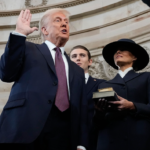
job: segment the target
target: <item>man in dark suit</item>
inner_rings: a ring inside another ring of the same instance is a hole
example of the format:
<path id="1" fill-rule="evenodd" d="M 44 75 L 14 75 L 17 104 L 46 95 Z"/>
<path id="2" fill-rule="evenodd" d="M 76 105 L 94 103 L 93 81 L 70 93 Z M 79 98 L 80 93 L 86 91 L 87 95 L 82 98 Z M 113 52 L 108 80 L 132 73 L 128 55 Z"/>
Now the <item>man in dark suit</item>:
<path id="1" fill-rule="evenodd" d="M 11 144 L 11 148 L 15 148 L 17 150 L 31 150 L 85 150 L 87 146 L 87 105 L 85 89 L 84 74 L 83 70 L 75 64 L 71 62 L 64 50 L 64 47 L 69 38 L 69 14 L 66 10 L 57 8 L 59 9 L 53 9 L 46 11 L 40 21 L 40 31 L 44 43 L 40 45 L 24 41 L 26 40 L 26 36 L 38 29 L 36 27 L 30 28 L 31 14 L 29 10 L 21 11 L 21 12 L 18 18 L 15 31 L 11 33 L 3 55 L 2 54 L 0 65 L 0 77 L 3 82 L 14 82 L 9 98 L 4 108 L 0 118 L 0 143 L 18 143 L 16 144 Z M 7 149 L 8 144 L 4 144 L 4 149 Z"/>
<path id="2" fill-rule="evenodd" d="M 94 150 L 94 148 L 96 144 L 96 139 L 97 137 L 95 131 L 95 127 L 92 121 L 93 120 L 94 110 L 94 101 L 92 100 L 93 92 L 99 91 L 98 90 L 98 85 L 101 83 L 105 81 L 106 80 L 98 79 L 94 78 L 89 75 L 89 67 L 91 66 L 92 62 L 90 51 L 85 47 L 81 45 L 77 45 L 71 49 L 70 55 L 70 59 L 82 68 L 83 68 L 85 74 L 86 92 L 88 104 L 88 124 L 90 132 L 90 142 L 89 140 L 90 149 Z"/>
<path id="3" fill-rule="evenodd" d="M 118 70 L 118 74 L 111 80 L 104 82 L 98 86 L 101 88 L 105 88 L 112 87 L 118 96 L 119 101 L 108 101 L 107 105 L 107 96 L 103 102 L 100 98 L 97 105 L 97 109 L 95 117 L 95 121 L 96 121 L 99 127 L 98 134 L 98 139 L 97 150 L 105 150 L 103 149 L 112 150 L 150 150 L 150 121 L 149 123 L 150 117 L 150 72 L 137 73 L 134 71 L 138 71 L 144 69 L 147 65 L 149 61 L 149 56 L 145 49 L 133 41 L 129 39 L 122 39 L 118 41 L 113 42 L 105 46 L 103 50 L 103 56 L 107 63 L 113 67 L 113 68 Z"/>
<path id="4" fill-rule="evenodd" d="M 148 5 L 150 8 L 150 0 L 141 0 Z"/>

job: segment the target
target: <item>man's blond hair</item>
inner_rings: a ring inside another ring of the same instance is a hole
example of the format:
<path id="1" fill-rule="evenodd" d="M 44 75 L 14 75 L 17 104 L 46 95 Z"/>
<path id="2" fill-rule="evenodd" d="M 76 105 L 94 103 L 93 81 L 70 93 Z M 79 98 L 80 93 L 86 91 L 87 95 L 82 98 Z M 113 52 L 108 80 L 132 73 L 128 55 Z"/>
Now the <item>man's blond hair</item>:
<path id="1" fill-rule="evenodd" d="M 43 28 L 41 27 L 46 27 L 49 23 L 50 17 L 52 14 L 60 12 L 65 15 L 68 19 L 69 20 L 70 13 L 66 10 L 61 8 L 52 8 L 54 9 L 50 9 L 45 12 L 41 18 L 39 22 L 40 35 L 43 42 L 45 41 L 44 34 L 43 34 L 41 29 Z"/>

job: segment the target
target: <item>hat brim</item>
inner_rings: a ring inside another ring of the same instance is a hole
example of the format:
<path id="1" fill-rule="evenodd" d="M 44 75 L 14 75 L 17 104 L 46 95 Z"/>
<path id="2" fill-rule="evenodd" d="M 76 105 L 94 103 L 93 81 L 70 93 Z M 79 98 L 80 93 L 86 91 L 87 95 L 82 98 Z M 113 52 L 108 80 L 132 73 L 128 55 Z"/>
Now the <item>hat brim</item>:
<path id="1" fill-rule="evenodd" d="M 119 69 L 118 68 L 115 64 L 114 59 L 114 55 L 119 49 L 120 48 L 124 48 L 124 47 L 129 51 L 137 58 L 136 63 L 136 71 L 142 70 L 142 69 L 146 67 L 149 61 L 149 56 L 145 49 L 142 47 L 140 45 L 129 42 L 121 41 L 116 41 L 118 42 L 114 42 L 109 44 L 104 47 L 102 54 L 106 62 L 110 65 L 115 69 Z"/>

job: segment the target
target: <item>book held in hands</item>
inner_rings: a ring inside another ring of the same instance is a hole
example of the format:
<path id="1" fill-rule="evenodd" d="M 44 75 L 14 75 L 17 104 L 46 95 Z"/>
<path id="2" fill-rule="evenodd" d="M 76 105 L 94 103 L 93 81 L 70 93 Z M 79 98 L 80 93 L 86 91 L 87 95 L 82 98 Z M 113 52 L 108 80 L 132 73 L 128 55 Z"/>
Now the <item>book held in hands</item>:
<path id="1" fill-rule="evenodd" d="M 98 100 L 104 98 L 108 101 L 119 101 L 118 96 L 117 98 L 116 92 L 112 89 L 114 88 L 110 87 L 108 88 L 98 89 L 98 92 L 93 92 L 93 98 L 92 99 L 97 103 Z"/>

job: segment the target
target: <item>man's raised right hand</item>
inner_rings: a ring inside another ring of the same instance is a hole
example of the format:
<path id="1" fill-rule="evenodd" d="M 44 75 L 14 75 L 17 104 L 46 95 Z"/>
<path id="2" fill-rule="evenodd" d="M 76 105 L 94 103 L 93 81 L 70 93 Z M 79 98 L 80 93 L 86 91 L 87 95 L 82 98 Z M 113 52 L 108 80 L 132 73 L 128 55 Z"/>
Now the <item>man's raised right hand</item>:
<path id="1" fill-rule="evenodd" d="M 16 30 L 15 31 L 22 34 L 26 35 L 26 36 L 30 34 L 36 30 L 37 32 L 38 28 L 36 27 L 31 28 L 30 25 L 32 14 L 31 16 L 30 10 L 24 10 L 26 11 L 22 10 L 20 13 L 20 14 L 17 20 L 16 26 Z"/>

